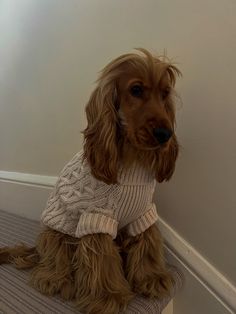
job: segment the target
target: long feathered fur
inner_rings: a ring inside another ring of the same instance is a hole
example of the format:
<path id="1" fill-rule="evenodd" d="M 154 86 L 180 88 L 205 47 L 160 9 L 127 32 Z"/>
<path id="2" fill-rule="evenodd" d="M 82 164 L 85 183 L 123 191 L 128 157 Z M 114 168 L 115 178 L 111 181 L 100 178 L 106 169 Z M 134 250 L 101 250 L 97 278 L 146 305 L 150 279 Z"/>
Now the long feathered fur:
<path id="1" fill-rule="evenodd" d="M 131 237 L 127 235 L 124 236 L 121 242 L 123 254 L 125 262 L 125 267 L 126 277 L 132 289 L 132 291 L 150 298 L 168 296 L 173 285 L 173 280 L 166 268 L 163 249 L 162 237 L 156 225 L 153 225 L 143 233 L 134 237 Z"/>
<path id="2" fill-rule="evenodd" d="M 30 284 L 42 293 L 48 295 L 60 294 L 61 297 L 67 300 L 74 300 L 79 310 L 89 314 L 114 314 L 125 308 L 130 300 L 138 293 L 151 297 L 161 297 L 167 295 L 171 288 L 172 280 L 166 269 L 163 253 L 162 241 L 159 231 L 153 226 L 143 233 L 133 238 L 121 233 L 114 242 L 109 235 L 103 234 L 88 235 L 78 239 L 72 237 L 50 229 L 45 230 L 40 233 L 35 247 L 29 248 L 24 245 L 0 248 L 0 263 L 10 263 L 20 269 L 33 268 L 30 279 Z M 166 149 L 141 150 L 131 144 L 124 129 L 125 118 L 119 110 L 122 91 L 119 84 L 119 79 L 130 73 L 135 73 L 152 81 L 159 80 L 165 72 L 171 85 L 174 88 L 176 78 L 181 72 L 165 57 L 161 59 L 153 56 L 145 49 L 139 49 L 142 54 L 126 54 L 114 60 L 103 69 L 98 80 L 96 88 L 92 94 L 86 107 L 88 125 L 84 132 L 84 156 L 90 164 L 92 174 L 98 179 L 110 184 L 117 183 L 119 166 L 122 163 L 128 167 L 132 162 L 137 161 L 152 171 L 159 182 L 170 179 L 174 171 L 179 146 L 175 134 Z M 167 119 L 174 128 L 175 114 L 173 97 L 169 97 L 165 104 Z"/>
<path id="3" fill-rule="evenodd" d="M 161 75 L 165 70 L 173 87 L 176 81 L 176 76 L 182 75 L 177 67 L 170 63 L 165 56 L 164 61 L 152 56 L 146 49 L 139 49 L 144 55 L 144 57 L 137 54 L 126 54 L 116 59 L 107 65 L 103 70 L 97 82 L 98 85 L 92 94 L 86 107 L 86 114 L 88 122 L 87 128 L 84 131 L 84 156 L 88 161 L 91 167 L 92 173 L 96 178 L 110 184 L 117 183 L 117 175 L 120 162 L 128 163 L 128 160 L 134 161 L 138 156 L 138 160 L 152 169 L 156 173 L 156 177 L 159 182 L 170 179 L 174 171 L 175 166 L 175 162 L 177 158 L 179 145 L 175 136 L 173 138 L 168 151 L 155 150 L 151 151 L 139 150 L 125 146 L 125 140 L 118 114 L 119 104 L 118 82 L 120 77 L 125 74 L 133 71 L 154 80 L 154 73 L 157 66 L 161 77 Z M 173 96 L 167 100 L 166 106 L 169 118 L 173 126 L 175 125 L 175 109 Z"/>

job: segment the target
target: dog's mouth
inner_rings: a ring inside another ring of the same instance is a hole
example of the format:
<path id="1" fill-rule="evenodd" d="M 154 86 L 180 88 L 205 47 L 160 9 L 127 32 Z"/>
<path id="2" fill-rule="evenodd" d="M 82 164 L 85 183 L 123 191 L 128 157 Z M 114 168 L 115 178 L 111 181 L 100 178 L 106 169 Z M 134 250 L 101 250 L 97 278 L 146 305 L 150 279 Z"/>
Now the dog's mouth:
<path id="1" fill-rule="evenodd" d="M 151 131 L 147 129 L 146 130 L 140 129 L 140 130 L 132 134 L 129 134 L 128 137 L 129 140 L 131 145 L 135 147 L 136 149 L 150 151 L 159 150 L 163 150 L 167 148 L 169 144 L 169 141 L 164 143 L 160 143 L 153 135 Z"/>

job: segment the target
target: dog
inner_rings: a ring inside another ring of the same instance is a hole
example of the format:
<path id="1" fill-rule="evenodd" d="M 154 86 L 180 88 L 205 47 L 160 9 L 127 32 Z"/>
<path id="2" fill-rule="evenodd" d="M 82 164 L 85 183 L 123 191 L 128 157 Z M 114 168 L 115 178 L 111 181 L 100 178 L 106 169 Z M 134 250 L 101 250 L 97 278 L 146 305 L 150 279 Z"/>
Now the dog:
<path id="1" fill-rule="evenodd" d="M 176 79 L 182 72 L 165 57 L 156 57 L 144 49 L 138 49 L 138 52 L 122 55 L 108 64 L 101 72 L 94 90 L 86 106 L 87 126 L 83 133 L 84 137 L 83 149 L 64 167 L 42 214 L 43 229 L 38 237 L 35 247 L 29 248 L 22 244 L 14 247 L 5 247 L 0 249 L 0 263 L 11 263 L 20 269 L 32 268 L 30 284 L 42 293 L 49 296 L 59 294 L 64 300 L 73 300 L 80 312 L 96 314 L 114 314 L 124 310 L 135 295 L 139 294 L 152 298 L 156 297 L 161 298 L 169 294 L 173 285 L 173 280 L 169 272 L 164 259 L 162 238 L 156 223 L 158 218 L 153 198 L 156 182 L 168 181 L 173 175 L 179 147 L 175 132 L 175 123 L 174 90 Z"/>

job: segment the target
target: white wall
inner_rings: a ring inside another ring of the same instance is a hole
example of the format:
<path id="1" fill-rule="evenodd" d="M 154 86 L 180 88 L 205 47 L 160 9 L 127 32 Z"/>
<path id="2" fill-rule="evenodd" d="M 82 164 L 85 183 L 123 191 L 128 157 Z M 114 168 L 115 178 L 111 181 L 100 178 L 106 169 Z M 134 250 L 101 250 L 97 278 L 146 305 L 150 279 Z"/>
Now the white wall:
<path id="1" fill-rule="evenodd" d="M 235 181 L 236 173 L 236 122 L 235 92 L 236 50 L 236 2 L 232 0 L 201 0 L 197 1 L 179 0 L 121 0 L 117 1 L 113 0 L 1 0 L 0 6 L 0 170 L 21 172 L 45 175 L 57 175 L 64 163 L 82 146 L 82 138 L 79 132 L 85 127 L 84 105 L 89 96 L 98 72 L 109 60 L 136 47 L 143 47 L 161 53 L 167 48 L 168 55 L 178 62 L 184 76 L 177 86 L 184 105 L 179 107 L 177 117 L 178 127 L 177 131 L 182 147 L 181 154 L 173 181 L 158 187 L 157 200 L 160 215 L 233 283 L 236 284 L 236 233 L 235 229 L 236 215 Z"/>

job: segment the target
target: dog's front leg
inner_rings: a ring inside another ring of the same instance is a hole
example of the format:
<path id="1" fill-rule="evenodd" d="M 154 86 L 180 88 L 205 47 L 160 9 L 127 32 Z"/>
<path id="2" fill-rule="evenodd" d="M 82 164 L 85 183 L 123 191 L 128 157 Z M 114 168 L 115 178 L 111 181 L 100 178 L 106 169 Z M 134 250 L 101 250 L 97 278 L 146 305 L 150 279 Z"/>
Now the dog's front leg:
<path id="1" fill-rule="evenodd" d="M 119 253 L 118 248 L 109 234 L 94 234 L 82 237 L 78 245 L 78 247 L 74 256 L 73 264 L 75 271 L 76 299 L 75 301 L 78 309 L 84 313 L 99 314 L 115 314 L 124 309 L 133 296 L 128 283 L 124 275 L 122 265 L 122 260 Z"/>
<path id="2" fill-rule="evenodd" d="M 163 247 L 161 235 L 156 225 L 153 225 L 143 233 L 133 237 L 124 238 L 122 246 L 125 256 L 125 269 L 126 277 L 133 291 L 148 297 L 161 297 L 169 295 L 172 285 L 173 285 L 172 278 L 165 265 L 163 253 Z"/>

